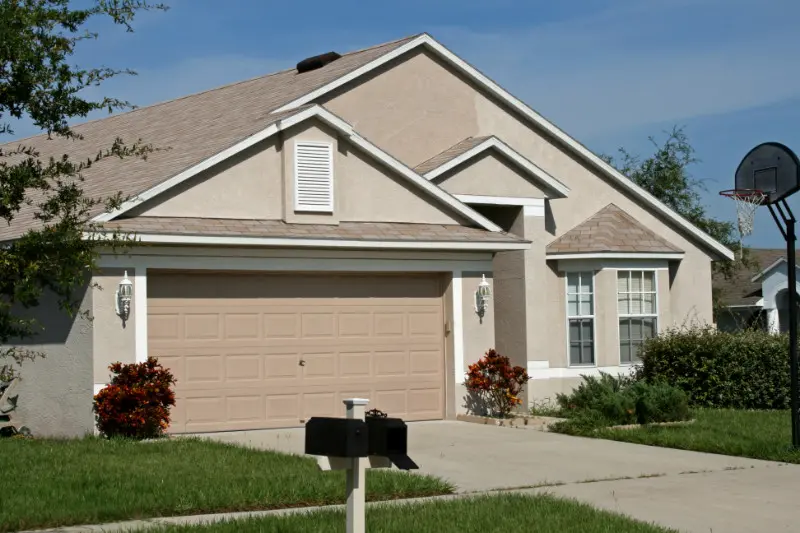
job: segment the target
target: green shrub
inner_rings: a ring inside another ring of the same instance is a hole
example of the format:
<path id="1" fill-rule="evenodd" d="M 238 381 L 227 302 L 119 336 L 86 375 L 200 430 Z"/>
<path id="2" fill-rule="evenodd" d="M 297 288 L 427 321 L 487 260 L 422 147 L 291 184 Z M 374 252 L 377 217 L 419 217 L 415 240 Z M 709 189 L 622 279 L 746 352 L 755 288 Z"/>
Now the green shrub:
<path id="1" fill-rule="evenodd" d="M 688 420 L 690 416 L 690 411 L 688 397 L 685 392 L 680 389 L 664 383 L 649 384 L 644 382 L 637 382 L 630 387 L 628 394 L 635 399 L 636 422 L 641 424 Z"/>
<path id="2" fill-rule="evenodd" d="M 656 423 L 687 420 L 690 415 L 688 397 L 682 390 L 665 383 L 650 383 L 635 380 L 632 376 L 617 376 L 601 373 L 599 377 L 583 376 L 581 384 L 569 394 L 559 394 L 557 399 L 563 413 L 567 416 L 568 420 L 551 425 L 550 430 L 558 432 L 572 434 L 582 434 L 600 427 L 618 425 Z"/>
<path id="3" fill-rule="evenodd" d="M 635 399 L 624 392 L 632 385 L 633 381 L 630 377 L 612 375 L 601 372 L 600 377 L 588 376 L 582 376 L 582 383 L 568 395 L 562 394 L 557 395 L 557 400 L 563 412 L 571 418 L 592 411 L 603 417 L 609 424 L 624 424 L 635 423 Z"/>
<path id="4" fill-rule="evenodd" d="M 636 376 L 650 383 L 666 382 L 679 388 L 688 394 L 690 405 L 700 407 L 746 409 L 787 409 L 790 404 L 789 384 L 788 339 L 786 335 L 778 335 L 756 330 L 747 330 L 729 333 L 718 331 L 711 326 L 669 330 L 645 342 L 640 352 L 642 363 Z"/>

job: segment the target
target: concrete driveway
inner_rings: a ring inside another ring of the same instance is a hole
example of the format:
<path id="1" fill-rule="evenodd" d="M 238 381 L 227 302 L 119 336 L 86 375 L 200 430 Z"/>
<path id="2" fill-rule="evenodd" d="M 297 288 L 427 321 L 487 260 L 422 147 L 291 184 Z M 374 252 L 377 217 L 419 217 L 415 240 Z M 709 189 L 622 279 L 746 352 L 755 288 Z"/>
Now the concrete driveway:
<path id="1" fill-rule="evenodd" d="M 409 454 L 420 466 L 420 471 L 449 480 L 462 492 L 513 489 L 534 489 L 574 498 L 650 522 L 656 522 L 685 531 L 708 532 L 736 532 L 797 531 L 800 512 L 796 511 L 795 495 L 800 493 L 800 466 L 601 440 L 579 438 L 531 430 L 513 429 L 451 421 L 409 423 Z M 302 428 L 204 435 L 221 441 L 299 454 L 303 453 L 304 437 Z"/>

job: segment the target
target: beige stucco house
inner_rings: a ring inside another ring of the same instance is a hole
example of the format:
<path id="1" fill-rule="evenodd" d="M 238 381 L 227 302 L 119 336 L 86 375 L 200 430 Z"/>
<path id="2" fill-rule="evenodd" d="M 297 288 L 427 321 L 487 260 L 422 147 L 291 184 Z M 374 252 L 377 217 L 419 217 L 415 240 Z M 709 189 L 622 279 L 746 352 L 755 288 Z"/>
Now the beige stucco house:
<path id="1" fill-rule="evenodd" d="M 676 323 L 711 320 L 711 261 L 732 258 L 731 252 L 649 195 L 540 115 L 430 37 L 423 34 L 321 61 L 309 71 L 288 70 L 77 126 L 83 141 L 30 139 L 44 154 L 90 155 L 117 136 L 129 142 L 140 138 L 160 149 L 145 160 L 105 161 L 86 172 L 86 192 L 103 197 L 120 191 L 131 198 L 115 211 L 95 213 L 108 230 L 135 232 L 141 244 L 122 255 L 105 254 L 82 302 L 93 321 L 67 320 L 44 303 L 36 312 L 48 329 L 36 342 L 50 356 L 26 366 L 19 406 L 28 425 L 39 434 L 76 435 L 93 430 L 92 395 L 109 381 L 107 366 L 111 361 L 135 362 L 154 355 L 173 370 L 178 380 L 172 432 L 197 432 L 298 426 L 311 416 L 339 416 L 344 396 L 367 397 L 373 406 L 409 420 L 449 418 L 464 410 L 464 373 L 491 346 L 527 368 L 532 378 L 526 392 L 529 401 L 570 389 L 583 373 L 628 372 L 642 339 Z M 129 317 L 123 321 L 115 309 L 115 290 L 126 274 L 134 286 Z M 479 313 L 475 293 L 484 276 L 494 290 L 488 308 Z M 24 217 L 0 232 L 0 241 L 16 238 L 35 222 Z"/>

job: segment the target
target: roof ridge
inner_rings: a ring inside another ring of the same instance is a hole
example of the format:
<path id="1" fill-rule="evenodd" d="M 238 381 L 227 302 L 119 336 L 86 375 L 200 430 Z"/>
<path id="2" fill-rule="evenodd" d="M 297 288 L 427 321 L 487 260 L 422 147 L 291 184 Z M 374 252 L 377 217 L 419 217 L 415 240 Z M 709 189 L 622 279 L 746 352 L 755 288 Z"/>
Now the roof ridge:
<path id="1" fill-rule="evenodd" d="M 129 115 L 138 111 L 155 108 L 164 105 L 220 90 L 255 81 L 264 79 L 296 70 L 296 66 L 256 76 L 188 94 L 142 106 L 137 106 L 118 113 L 85 121 L 74 125 L 70 125 L 71 129 L 95 123 L 100 121 L 112 119 Z M 370 51 L 378 48 L 395 44 L 405 41 L 410 41 L 423 35 L 426 33 L 419 33 L 398 39 L 343 53 L 342 57 L 355 55 Z M 20 144 L 31 139 L 47 136 L 47 133 L 40 133 L 8 142 L 0 143 L 0 146 L 8 146 L 14 144 Z M 275 111 L 270 109 L 269 112 Z"/>

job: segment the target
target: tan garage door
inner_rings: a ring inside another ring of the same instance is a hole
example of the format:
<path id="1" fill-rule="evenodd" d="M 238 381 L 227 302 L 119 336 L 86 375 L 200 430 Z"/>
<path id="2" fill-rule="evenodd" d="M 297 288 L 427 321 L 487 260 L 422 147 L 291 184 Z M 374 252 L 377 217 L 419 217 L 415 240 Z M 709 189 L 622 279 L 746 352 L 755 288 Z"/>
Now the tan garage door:
<path id="1" fill-rule="evenodd" d="M 148 276 L 148 319 L 149 352 L 173 370 L 178 381 L 170 431 L 179 433 L 301 426 L 311 416 L 343 416 L 342 398 L 367 397 L 371 406 L 408 420 L 442 419 L 444 408 L 444 326 L 441 279 L 436 276 L 349 275 L 199 274 L 150 272 Z"/>

